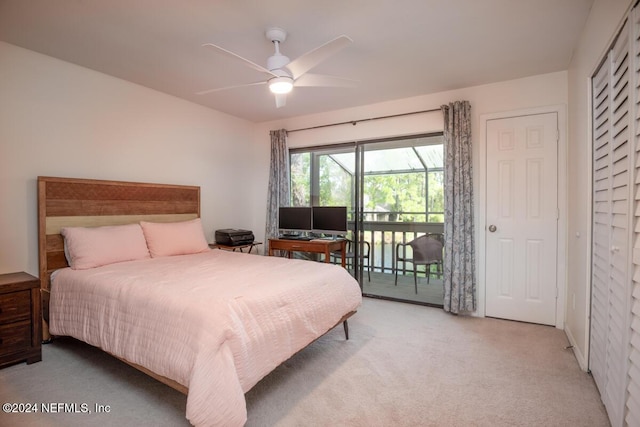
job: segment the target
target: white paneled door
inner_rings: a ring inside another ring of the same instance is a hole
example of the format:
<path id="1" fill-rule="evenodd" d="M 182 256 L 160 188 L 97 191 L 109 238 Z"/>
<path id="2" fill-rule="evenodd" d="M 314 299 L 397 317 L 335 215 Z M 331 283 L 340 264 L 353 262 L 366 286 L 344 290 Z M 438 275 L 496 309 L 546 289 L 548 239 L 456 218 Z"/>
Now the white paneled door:
<path id="1" fill-rule="evenodd" d="M 486 236 L 486 300 L 485 316 L 550 325 L 556 325 L 557 272 L 558 172 L 557 168 L 558 122 L 557 112 L 487 120 L 487 140 Z"/>

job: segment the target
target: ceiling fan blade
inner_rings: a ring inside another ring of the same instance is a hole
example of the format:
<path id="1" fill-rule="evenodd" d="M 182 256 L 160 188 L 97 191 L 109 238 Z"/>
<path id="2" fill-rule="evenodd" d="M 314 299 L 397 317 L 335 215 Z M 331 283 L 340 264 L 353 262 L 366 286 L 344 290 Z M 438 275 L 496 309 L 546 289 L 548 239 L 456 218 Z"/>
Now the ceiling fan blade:
<path id="1" fill-rule="evenodd" d="M 215 92 L 220 91 L 237 88 L 250 86 L 261 85 L 268 83 L 264 81 L 260 81 L 262 82 L 256 82 L 236 85 L 218 88 L 206 90 L 198 92 L 195 93 L 198 95 L 203 95 Z"/>
<path id="2" fill-rule="evenodd" d="M 273 77 L 278 77 L 278 75 L 273 73 L 267 69 L 251 61 L 221 47 L 210 43 L 206 43 L 201 46 L 235 59 L 240 61 L 246 65 L 258 71 L 269 75 Z"/>
<path id="3" fill-rule="evenodd" d="M 305 74 L 295 81 L 295 86 L 306 87 L 352 87 L 356 86 L 357 82 L 356 80 L 328 75 L 316 74 L 310 74 Z"/>
<path id="4" fill-rule="evenodd" d="M 291 72 L 295 80 L 300 77 L 305 73 L 326 59 L 351 43 L 352 43 L 352 39 L 344 35 L 342 35 L 334 39 L 304 54 L 291 62 L 286 66 Z"/>
<path id="5" fill-rule="evenodd" d="M 286 94 L 275 94 L 276 107 L 279 108 L 280 108 L 286 105 Z"/>

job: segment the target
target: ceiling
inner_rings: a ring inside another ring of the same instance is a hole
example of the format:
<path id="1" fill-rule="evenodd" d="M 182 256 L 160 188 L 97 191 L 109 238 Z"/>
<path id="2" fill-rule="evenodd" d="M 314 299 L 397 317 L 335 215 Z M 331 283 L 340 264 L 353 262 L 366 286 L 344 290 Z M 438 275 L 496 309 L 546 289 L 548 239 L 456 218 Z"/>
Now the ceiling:
<path id="1" fill-rule="evenodd" d="M 174 0 L 0 0 L 0 40 L 114 76 L 254 122 L 262 122 L 404 98 L 558 71 L 566 70 L 594 0 Z M 354 88 L 297 87 L 288 97 L 286 106 L 278 109 L 266 85 L 238 88 L 201 95 L 195 92 L 262 80 L 262 74 L 237 61 L 202 47 L 202 43 L 214 43 L 263 66 L 275 47 L 264 35 L 266 28 L 275 26 L 285 29 L 289 33 L 280 51 L 292 59 L 342 34 L 349 36 L 354 42 L 310 71 L 357 80 Z"/>

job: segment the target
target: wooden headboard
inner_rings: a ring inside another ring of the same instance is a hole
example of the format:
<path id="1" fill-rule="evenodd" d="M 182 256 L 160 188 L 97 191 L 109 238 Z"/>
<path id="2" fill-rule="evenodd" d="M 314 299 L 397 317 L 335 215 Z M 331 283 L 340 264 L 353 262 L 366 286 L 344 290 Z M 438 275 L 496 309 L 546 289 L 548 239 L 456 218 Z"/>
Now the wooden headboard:
<path id="1" fill-rule="evenodd" d="M 57 269 L 68 266 L 64 253 L 63 239 L 60 233 L 61 228 L 71 226 L 82 226 L 86 227 L 135 223 L 141 221 L 165 222 L 189 220 L 200 216 L 200 187 L 190 186 L 113 181 L 49 177 L 38 177 L 38 211 L 39 275 L 44 299 L 50 286 L 50 274 Z"/>

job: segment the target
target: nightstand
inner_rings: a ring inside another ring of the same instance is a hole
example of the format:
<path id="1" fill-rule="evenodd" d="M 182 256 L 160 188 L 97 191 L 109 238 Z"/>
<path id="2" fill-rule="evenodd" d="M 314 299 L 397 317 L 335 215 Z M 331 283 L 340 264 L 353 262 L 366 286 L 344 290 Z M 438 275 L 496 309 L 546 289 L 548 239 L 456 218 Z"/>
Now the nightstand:
<path id="1" fill-rule="evenodd" d="M 24 272 L 18 273 L 0 274 L 0 367 L 24 361 L 30 364 L 42 360 L 41 347 L 41 310 L 40 283 L 39 279 Z"/>

